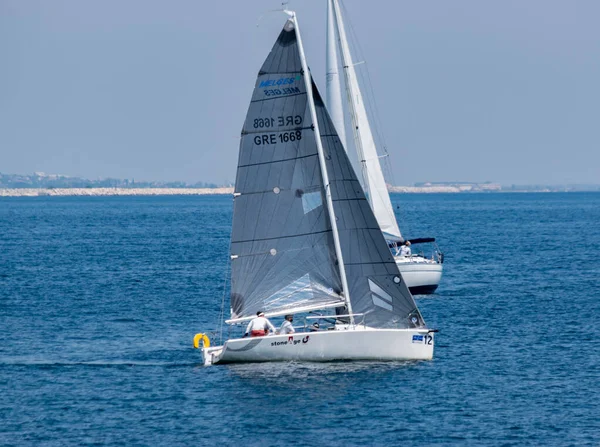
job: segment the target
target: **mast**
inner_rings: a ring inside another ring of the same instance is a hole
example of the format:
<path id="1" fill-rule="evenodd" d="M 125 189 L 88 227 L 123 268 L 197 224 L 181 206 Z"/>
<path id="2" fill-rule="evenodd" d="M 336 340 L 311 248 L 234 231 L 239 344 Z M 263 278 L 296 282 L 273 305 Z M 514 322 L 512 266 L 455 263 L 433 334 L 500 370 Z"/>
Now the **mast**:
<path id="1" fill-rule="evenodd" d="M 326 53 L 326 102 L 329 113 L 344 148 L 347 149 L 342 101 L 341 91 L 340 76 L 338 70 L 338 61 L 336 39 L 334 9 L 332 0 L 328 0 L 327 15 L 327 30 Z"/>
<path id="2" fill-rule="evenodd" d="M 333 3 L 342 56 L 348 101 L 350 108 L 355 144 L 367 193 L 372 210 L 386 239 L 397 240 L 403 240 L 395 216 L 379 160 L 376 148 L 356 75 L 340 10 L 338 0 L 329 0 Z"/>
<path id="3" fill-rule="evenodd" d="M 347 310 L 350 317 L 351 324 L 354 324 L 354 318 L 351 305 L 349 289 L 346 276 L 346 272 L 341 249 L 338 229 L 333 204 L 325 157 L 320 134 L 319 125 L 315 108 L 312 87 L 312 77 L 307 65 L 301 38 L 300 30 L 295 12 L 291 11 L 284 11 L 291 17 L 291 21 L 296 28 L 296 33 L 300 58 L 303 71 L 306 90 L 309 108 L 314 127 L 315 137 L 327 203 L 332 230 L 335 250 L 338 261 L 339 270 L 342 283 Z"/>

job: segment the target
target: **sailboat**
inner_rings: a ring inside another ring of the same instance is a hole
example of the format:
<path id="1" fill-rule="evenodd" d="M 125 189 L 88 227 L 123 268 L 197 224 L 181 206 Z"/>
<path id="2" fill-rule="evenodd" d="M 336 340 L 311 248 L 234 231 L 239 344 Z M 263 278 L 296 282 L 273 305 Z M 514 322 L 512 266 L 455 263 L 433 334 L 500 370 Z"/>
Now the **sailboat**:
<path id="1" fill-rule="evenodd" d="M 286 10 L 288 18 L 271 51 L 260 69 L 242 131 L 234 195 L 234 205 L 230 251 L 231 265 L 230 318 L 225 321 L 238 336 L 230 336 L 221 346 L 211 346 L 206 334 L 196 334 L 194 346 L 201 348 L 205 365 L 241 362 L 365 360 L 425 360 L 433 357 L 434 330 L 427 328 L 421 314 L 400 273 L 330 118 L 307 65 L 296 13 Z M 314 323 L 291 334 L 242 338 L 245 327 L 260 311 L 270 320 L 288 314 L 303 315 L 306 321 L 322 322 L 318 329 Z"/>
<path id="2" fill-rule="evenodd" d="M 398 225 L 387 188 L 373 135 L 367 114 L 356 72 L 349 46 L 345 28 L 338 0 L 328 0 L 327 37 L 327 70 L 326 99 L 327 107 L 331 114 L 332 120 L 345 148 L 348 148 L 345 139 L 344 111 L 342 102 L 341 87 L 338 65 L 337 44 L 340 50 L 347 97 L 347 103 L 351 119 L 355 146 L 362 174 L 364 188 L 375 216 L 390 247 L 395 255 L 395 259 L 400 271 L 412 294 L 429 294 L 434 292 L 438 287 L 442 274 L 443 255 L 435 243 L 435 238 L 420 238 L 407 240 L 413 245 L 428 243 L 433 244 L 432 256 L 426 256 L 422 253 L 416 254 L 403 252 L 400 247 L 407 242 L 403 237 Z"/>

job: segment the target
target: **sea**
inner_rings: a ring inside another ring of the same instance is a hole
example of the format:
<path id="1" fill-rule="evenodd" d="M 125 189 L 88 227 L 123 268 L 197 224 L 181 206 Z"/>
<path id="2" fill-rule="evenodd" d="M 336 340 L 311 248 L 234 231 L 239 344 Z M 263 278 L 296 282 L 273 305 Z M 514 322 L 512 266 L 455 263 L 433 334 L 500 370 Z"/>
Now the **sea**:
<path id="1" fill-rule="evenodd" d="M 600 446 L 600 193 L 476 193 L 472 194 L 404 194 L 391 196 L 404 235 L 410 238 L 434 236 L 445 255 L 444 275 L 437 293 L 415 298 L 428 326 L 438 329 L 433 361 L 403 362 L 272 363 L 203 367 L 200 352 L 192 347 L 193 334 L 204 332 L 218 339 L 222 305 L 228 310 L 228 252 L 233 204 L 230 196 L 98 197 L 0 197 L 0 446 L 61 446 L 84 445 L 131 446 L 273 445 L 378 446 Z"/>

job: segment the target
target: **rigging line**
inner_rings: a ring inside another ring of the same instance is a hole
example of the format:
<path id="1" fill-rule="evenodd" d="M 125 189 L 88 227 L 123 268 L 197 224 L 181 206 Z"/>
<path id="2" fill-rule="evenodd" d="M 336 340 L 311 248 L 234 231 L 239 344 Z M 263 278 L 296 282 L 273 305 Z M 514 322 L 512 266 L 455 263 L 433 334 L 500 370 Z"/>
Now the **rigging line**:
<path id="1" fill-rule="evenodd" d="M 377 108 L 372 105 L 376 101 L 368 68 L 368 64 L 365 63 L 364 57 L 360 58 L 364 60 L 360 63 L 356 63 L 353 65 L 365 64 L 366 77 L 369 78 L 365 80 L 365 74 L 361 71 L 358 72 L 363 81 L 363 85 L 369 88 L 371 95 L 367 96 L 369 109 L 372 111 L 371 115 L 374 115 L 376 131 L 383 145 L 385 146 L 385 142 L 383 140 L 383 135 L 378 127 L 379 121 L 377 110 Z M 353 45 L 357 48 L 360 57 L 365 54 L 360 43 L 360 41 L 354 27 L 346 8 L 342 2 L 342 7 L 344 10 L 345 22 L 349 24 L 350 31 L 350 35 Z"/>
<path id="2" fill-rule="evenodd" d="M 227 287 L 227 283 L 229 276 L 231 268 L 231 259 L 228 255 L 227 266 L 225 272 L 223 284 L 223 289 L 221 307 L 220 315 L 219 340 L 219 344 L 223 345 L 223 328 L 225 307 L 225 298 Z M 231 233 L 230 235 L 230 241 L 231 239 Z"/>
<path id="3" fill-rule="evenodd" d="M 374 119 L 375 131 L 380 144 L 376 146 L 386 154 L 388 154 L 386 141 L 382 129 L 382 123 L 380 118 L 373 86 L 370 75 L 369 68 L 369 64 L 365 64 L 365 72 L 359 69 L 358 73 L 362 80 L 362 84 L 368 88 L 369 92 L 366 103 L 370 112 L 370 114 Z M 354 29 L 352 22 L 348 17 L 349 17 L 347 10 L 344 4 L 340 0 L 340 3 L 344 11 L 345 18 L 345 22 L 349 24 L 351 38 L 354 45 L 358 50 L 360 57 L 364 54 L 357 35 Z M 391 163 L 389 158 L 384 162 L 385 168 L 385 172 L 392 184 L 395 184 L 394 172 L 391 168 Z M 361 59 L 365 59 L 363 56 Z"/>
<path id="4" fill-rule="evenodd" d="M 378 159 L 389 157 L 389 153 L 386 152 L 385 154 L 381 155 L 377 155 L 377 157 L 368 159 L 365 159 L 359 160 L 363 163 L 370 162 L 368 161 L 380 160 Z"/>

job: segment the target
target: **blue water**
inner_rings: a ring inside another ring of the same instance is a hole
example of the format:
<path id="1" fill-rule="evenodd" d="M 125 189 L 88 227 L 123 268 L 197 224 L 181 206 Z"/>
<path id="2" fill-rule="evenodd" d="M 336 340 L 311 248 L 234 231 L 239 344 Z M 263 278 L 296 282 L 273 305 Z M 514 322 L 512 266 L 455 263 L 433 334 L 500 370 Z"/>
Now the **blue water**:
<path id="1" fill-rule="evenodd" d="M 404 234 L 410 237 L 436 236 L 446 256 L 442 283 L 437 294 L 416 299 L 429 326 L 440 328 L 433 361 L 414 363 L 293 363 L 203 367 L 191 343 L 194 333 L 217 329 L 226 272 L 231 212 L 230 197 L 0 198 L 0 445 L 261 445 L 471 445 L 475 446 L 600 445 L 600 289 L 600 193 L 558 194 L 396 195 L 392 200 L 403 205 L 398 212 Z"/>

